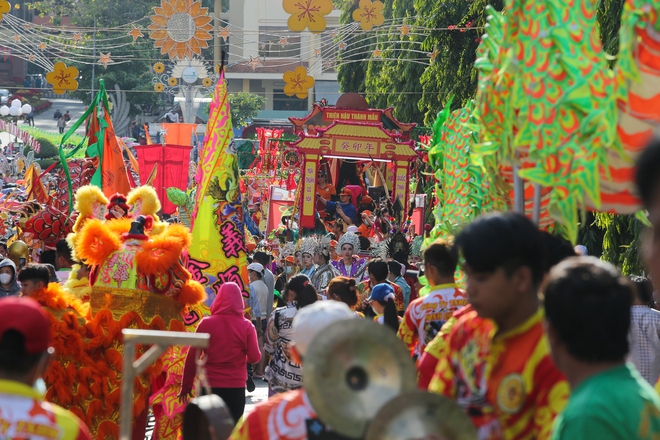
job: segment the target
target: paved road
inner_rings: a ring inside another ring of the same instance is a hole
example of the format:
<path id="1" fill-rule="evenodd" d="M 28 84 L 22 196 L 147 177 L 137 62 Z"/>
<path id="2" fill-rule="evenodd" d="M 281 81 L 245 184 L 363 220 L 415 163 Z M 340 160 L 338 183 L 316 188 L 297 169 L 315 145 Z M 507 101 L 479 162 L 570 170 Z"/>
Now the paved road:
<path id="1" fill-rule="evenodd" d="M 39 114 L 34 117 L 35 127 L 48 132 L 58 133 L 57 120 L 53 119 L 53 115 L 56 109 L 60 109 L 63 114 L 68 109 L 71 116 L 71 120 L 69 126 L 75 122 L 82 115 L 88 106 L 79 101 L 68 99 L 50 99 L 53 104 L 51 108 Z M 14 139 L 5 131 L 0 134 L 0 139 L 3 145 L 5 145 Z M 84 124 L 76 130 L 76 134 L 85 135 L 85 125 Z M 18 122 L 19 127 L 28 126 L 22 121 Z"/>
<path id="2" fill-rule="evenodd" d="M 246 395 L 246 401 L 245 414 L 249 414 L 254 408 L 258 403 L 268 400 L 268 386 L 266 382 L 260 379 L 255 379 L 255 383 L 256 387 L 255 391 Z"/>

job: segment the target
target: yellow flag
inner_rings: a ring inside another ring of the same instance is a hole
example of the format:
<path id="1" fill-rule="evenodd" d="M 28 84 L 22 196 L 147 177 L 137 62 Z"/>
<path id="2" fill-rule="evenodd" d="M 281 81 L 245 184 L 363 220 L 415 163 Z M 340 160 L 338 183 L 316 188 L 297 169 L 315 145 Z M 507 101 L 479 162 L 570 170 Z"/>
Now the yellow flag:
<path id="1" fill-rule="evenodd" d="M 247 280 L 247 256 L 244 235 L 243 212 L 240 193 L 237 156 L 232 139 L 233 134 L 227 88 L 223 73 L 218 81 L 210 108 L 210 113 L 196 176 L 196 201 L 192 215 L 192 230 L 193 240 L 188 252 L 187 266 L 194 278 L 206 287 L 210 305 L 222 284 L 228 282 L 236 282 L 244 292 L 245 296 L 249 295 Z"/>

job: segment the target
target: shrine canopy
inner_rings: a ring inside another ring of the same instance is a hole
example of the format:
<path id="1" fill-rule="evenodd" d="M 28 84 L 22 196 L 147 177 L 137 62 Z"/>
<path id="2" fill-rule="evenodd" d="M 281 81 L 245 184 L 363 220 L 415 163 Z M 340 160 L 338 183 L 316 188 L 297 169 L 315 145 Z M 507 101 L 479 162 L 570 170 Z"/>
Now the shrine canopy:
<path id="1" fill-rule="evenodd" d="M 326 158 L 390 162 L 394 164 L 393 182 L 391 186 L 391 196 L 393 204 L 398 198 L 407 212 L 409 196 L 410 163 L 418 157 L 414 149 L 414 141 L 410 140 L 410 133 L 416 124 L 402 124 L 392 117 L 392 109 L 368 109 L 362 97 L 351 96 L 353 107 L 339 107 L 344 97 L 357 94 L 347 94 L 342 96 L 335 107 L 322 107 L 315 105 L 313 111 L 305 118 L 289 118 L 295 127 L 299 140 L 290 145 L 301 153 L 302 178 L 300 226 L 306 228 L 315 227 L 315 210 L 317 175 L 321 158 Z"/>

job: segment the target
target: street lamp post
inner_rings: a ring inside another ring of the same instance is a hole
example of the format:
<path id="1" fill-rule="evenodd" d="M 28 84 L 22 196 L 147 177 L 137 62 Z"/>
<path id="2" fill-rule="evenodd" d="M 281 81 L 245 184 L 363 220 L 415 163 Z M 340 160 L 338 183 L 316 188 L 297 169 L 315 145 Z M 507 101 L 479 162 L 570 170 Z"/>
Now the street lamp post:
<path id="1" fill-rule="evenodd" d="M 32 110 L 31 104 L 22 104 L 19 99 L 15 99 L 11 101 L 11 106 L 3 105 L 0 109 L 0 116 L 12 116 L 15 125 L 18 125 L 18 119 L 22 114 L 28 115 Z M 17 136 L 15 136 L 14 142 L 17 142 Z"/>

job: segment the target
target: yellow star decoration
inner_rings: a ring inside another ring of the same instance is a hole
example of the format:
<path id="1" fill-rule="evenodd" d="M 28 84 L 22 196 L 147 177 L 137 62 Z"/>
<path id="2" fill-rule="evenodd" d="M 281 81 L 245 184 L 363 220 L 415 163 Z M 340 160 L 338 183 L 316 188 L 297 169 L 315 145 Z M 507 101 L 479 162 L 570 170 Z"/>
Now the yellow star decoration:
<path id="1" fill-rule="evenodd" d="M 342 50 L 346 48 L 346 43 L 343 41 L 341 41 L 338 46 L 340 50 Z"/>
<path id="2" fill-rule="evenodd" d="M 54 93 L 58 94 L 62 94 L 66 91 L 75 91 L 78 87 L 77 78 L 79 73 L 78 69 L 72 66 L 68 67 L 62 62 L 57 62 L 54 66 L 52 71 L 46 74 L 46 82 L 52 85 Z"/>
<path id="3" fill-rule="evenodd" d="M 34 61 L 36 58 L 37 57 L 33 54 L 30 54 L 29 57 L 29 61 Z"/>
<path id="4" fill-rule="evenodd" d="M 396 29 L 399 30 L 400 34 L 403 36 L 409 35 L 409 34 L 412 29 L 412 27 L 407 25 L 405 23 L 401 26 Z"/>
<path id="5" fill-rule="evenodd" d="M 46 43 L 43 42 L 39 44 L 39 49 L 42 50 L 42 51 L 46 49 L 47 47 Z"/>
<path id="6" fill-rule="evenodd" d="M 360 0 L 359 5 L 359 9 L 354 10 L 352 16 L 353 20 L 360 22 L 361 30 L 370 30 L 375 26 L 379 26 L 384 23 L 383 8 L 383 3 L 377 0 L 373 2 L 370 0 Z"/>
<path id="7" fill-rule="evenodd" d="M 291 14 L 287 22 L 288 27 L 291 31 L 300 32 L 306 29 L 313 33 L 319 33 L 324 31 L 326 27 L 326 21 L 325 16 L 331 13 L 333 9 L 332 0 L 283 0 L 282 5 L 285 12 Z"/>
<path id="8" fill-rule="evenodd" d="M 308 95 L 308 89 L 314 86 L 315 81 L 313 77 L 307 74 L 307 69 L 302 66 L 298 66 L 292 71 L 288 71 L 284 73 L 283 77 L 285 84 L 283 92 L 288 96 L 295 96 L 300 99 L 305 99 Z"/>
<path id="9" fill-rule="evenodd" d="M 108 64 L 114 63 L 114 62 L 110 57 L 110 52 L 106 54 L 105 54 L 101 52 L 100 55 L 100 59 L 97 61 L 105 67 L 106 69 Z"/>
<path id="10" fill-rule="evenodd" d="M 164 72 L 165 68 L 164 64 L 160 62 L 159 62 L 155 64 L 154 63 L 153 69 L 155 73 L 160 74 Z"/>
<path id="11" fill-rule="evenodd" d="M 373 51 L 373 56 L 376 58 L 380 58 L 382 55 L 381 51 L 378 48 Z"/>
<path id="12" fill-rule="evenodd" d="M 252 68 L 253 71 L 255 71 L 257 67 L 259 67 L 263 66 L 263 65 L 259 59 L 258 57 L 254 58 L 251 56 L 250 55 L 250 60 L 248 63 Z"/>
<path id="13" fill-rule="evenodd" d="M 217 34 L 217 36 L 222 38 L 225 41 L 223 42 L 227 42 L 228 38 L 233 34 L 229 31 L 229 24 L 228 26 L 222 27 Z"/>
<path id="14" fill-rule="evenodd" d="M 315 49 L 315 53 L 314 51 L 316 57 L 320 56 L 321 52 L 320 49 Z"/>
<path id="15" fill-rule="evenodd" d="M 75 33 L 73 37 L 73 40 L 76 42 L 78 42 L 82 40 L 82 35 L 79 33 Z"/>
<path id="16" fill-rule="evenodd" d="M 142 37 L 144 36 L 140 28 L 139 28 L 134 25 L 130 25 L 132 26 L 132 30 L 127 34 L 130 35 L 132 37 L 134 42 L 140 37 Z"/>
<path id="17" fill-rule="evenodd" d="M 279 40 L 279 43 L 281 47 L 285 47 L 288 43 L 288 38 L 283 36 L 281 36 Z"/>
<path id="18" fill-rule="evenodd" d="M 20 39 L 20 35 L 16 34 L 18 35 L 14 35 L 13 40 L 15 42 L 20 42 L 21 38 Z"/>
<path id="19" fill-rule="evenodd" d="M 433 52 L 427 54 L 430 58 L 431 62 L 435 62 L 437 57 L 439 54 L 439 53 L 437 49 L 438 48 L 434 48 Z"/>

